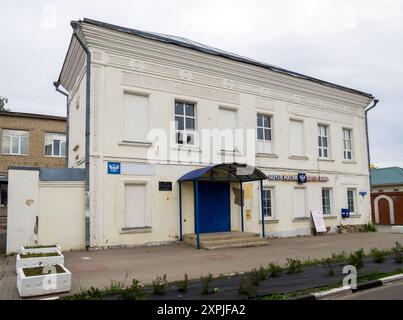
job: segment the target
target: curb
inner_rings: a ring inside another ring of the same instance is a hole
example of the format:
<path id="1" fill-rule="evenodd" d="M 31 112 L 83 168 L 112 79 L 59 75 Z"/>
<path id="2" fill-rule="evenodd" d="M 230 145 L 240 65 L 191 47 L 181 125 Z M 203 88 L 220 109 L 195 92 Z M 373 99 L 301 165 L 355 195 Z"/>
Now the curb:
<path id="1" fill-rule="evenodd" d="M 401 280 L 403 280 L 403 274 L 399 274 L 390 276 L 371 281 L 365 282 L 357 285 L 357 288 L 353 289 L 349 286 L 340 287 L 321 292 L 313 293 L 290 299 L 291 300 L 318 300 L 325 299 L 338 296 L 338 295 L 351 294 L 356 293 L 354 292 L 362 291 L 382 286 L 389 283 Z"/>

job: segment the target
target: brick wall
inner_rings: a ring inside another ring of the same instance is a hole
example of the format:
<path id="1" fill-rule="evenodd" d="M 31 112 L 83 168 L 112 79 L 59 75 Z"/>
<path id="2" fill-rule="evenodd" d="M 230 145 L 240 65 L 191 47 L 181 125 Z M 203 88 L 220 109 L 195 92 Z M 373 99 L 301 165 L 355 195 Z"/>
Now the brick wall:
<path id="1" fill-rule="evenodd" d="M 48 117 L 44 116 L 44 118 L 24 116 L 19 116 L 14 113 L 7 115 L 7 113 L 0 113 L 0 135 L 2 138 L 2 129 L 12 129 L 29 131 L 29 156 L 16 156 L 0 154 L 0 173 L 6 173 L 8 166 L 12 165 L 23 166 L 54 167 L 65 167 L 65 158 L 45 157 L 44 151 L 45 137 L 45 132 L 58 133 L 66 133 L 66 123 L 63 117 Z M 0 151 L 1 147 L 2 139 L 0 139 Z"/>

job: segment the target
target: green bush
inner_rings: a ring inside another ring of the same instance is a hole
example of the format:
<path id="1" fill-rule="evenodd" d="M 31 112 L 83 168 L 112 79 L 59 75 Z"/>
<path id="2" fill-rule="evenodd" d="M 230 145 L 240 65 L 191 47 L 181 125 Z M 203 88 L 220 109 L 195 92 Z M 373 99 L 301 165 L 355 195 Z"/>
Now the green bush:
<path id="1" fill-rule="evenodd" d="M 249 277 L 244 276 L 241 279 L 238 290 L 239 294 L 245 295 L 249 298 L 253 298 L 256 297 L 256 289 L 251 283 Z"/>
<path id="2" fill-rule="evenodd" d="M 402 247 L 402 246 L 397 240 L 395 244 L 396 245 L 392 248 L 391 252 L 392 251 L 394 259 L 395 262 L 400 264 L 401 263 L 403 262 Z"/>
<path id="3" fill-rule="evenodd" d="M 153 291 L 154 289 L 154 294 L 161 295 L 165 293 L 166 288 L 168 284 L 166 274 L 162 277 L 158 276 L 152 283 Z"/>
<path id="4" fill-rule="evenodd" d="M 376 225 L 372 223 L 368 223 L 368 224 L 363 225 L 362 231 L 365 232 L 376 232 L 377 230 L 377 229 Z"/>
<path id="5" fill-rule="evenodd" d="M 275 277 L 279 276 L 279 275 L 282 271 L 282 267 L 275 263 L 270 263 L 268 268 L 269 274 L 270 272 L 270 277 Z"/>
<path id="6" fill-rule="evenodd" d="M 301 260 L 289 258 L 287 260 L 287 273 L 291 274 L 298 273 L 302 272 L 302 264 Z"/>
<path id="7" fill-rule="evenodd" d="M 142 300 L 146 299 L 146 294 L 142 286 L 141 286 L 139 281 L 135 279 L 133 279 L 131 286 L 122 291 L 120 295 L 119 296 L 120 299 L 125 300 Z"/>
<path id="8" fill-rule="evenodd" d="M 210 283 L 212 282 L 213 278 L 212 274 L 211 273 L 204 277 L 201 277 L 201 281 L 202 285 L 201 294 L 203 295 L 207 295 L 211 293 L 209 287 Z"/>
<path id="9" fill-rule="evenodd" d="M 99 300 L 101 299 L 103 295 L 101 291 L 97 288 L 92 287 L 89 289 L 85 289 L 76 294 L 74 294 L 73 299 L 76 300 Z"/>
<path id="10" fill-rule="evenodd" d="M 360 249 L 350 254 L 348 261 L 349 264 L 354 266 L 358 269 L 362 268 L 364 266 L 364 262 L 363 259 L 365 254 L 363 249 Z"/>
<path id="11" fill-rule="evenodd" d="M 325 267 L 329 276 L 333 276 L 335 275 L 335 271 L 333 266 L 332 264 L 332 260 L 331 258 L 327 258 L 326 260 L 325 258 L 324 265 Z"/>
<path id="12" fill-rule="evenodd" d="M 336 254 L 334 253 L 333 253 L 330 259 L 333 261 L 331 262 L 340 262 L 348 260 L 348 256 L 346 252 L 344 251 L 341 252 Z"/>
<path id="13" fill-rule="evenodd" d="M 385 252 L 376 248 L 372 248 L 371 250 L 371 254 L 375 263 L 383 263 L 385 259 Z"/>
<path id="14" fill-rule="evenodd" d="M 180 292 L 187 293 L 188 289 L 188 283 L 189 283 L 188 279 L 188 275 L 186 273 L 184 276 L 184 280 L 178 282 L 178 291 Z"/>

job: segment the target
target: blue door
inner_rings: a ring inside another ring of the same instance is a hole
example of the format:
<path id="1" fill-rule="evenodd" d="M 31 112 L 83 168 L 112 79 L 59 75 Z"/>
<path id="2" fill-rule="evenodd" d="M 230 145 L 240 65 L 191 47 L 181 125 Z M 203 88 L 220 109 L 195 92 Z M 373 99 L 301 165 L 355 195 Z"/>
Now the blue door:
<path id="1" fill-rule="evenodd" d="M 229 183 L 215 182 L 199 182 L 199 233 L 226 232 L 231 230 L 230 211 L 230 187 Z"/>

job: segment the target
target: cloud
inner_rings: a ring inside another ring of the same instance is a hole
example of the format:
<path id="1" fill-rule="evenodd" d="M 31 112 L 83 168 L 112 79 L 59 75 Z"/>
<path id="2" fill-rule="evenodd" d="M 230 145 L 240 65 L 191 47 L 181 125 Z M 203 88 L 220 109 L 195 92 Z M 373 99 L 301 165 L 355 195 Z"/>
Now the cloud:
<path id="1" fill-rule="evenodd" d="M 12 110 L 63 115 L 65 111 L 64 98 L 55 92 L 52 83 L 58 76 L 67 48 L 71 34 L 70 20 L 88 17 L 134 28 L 182 36 L 226 50 L 343 85 L 372 93 L 381 100 L 377 108 L 370 112 L 370 136 L 372 161 L 377 164 L 398 163 L 403 159 L 402 127 L 403 113 L 403 63 L 403 3 L 398 0 L 390 0 L 386 2 L 349 0 L 333 1 L 329 0 L 245 1 L 223 0 L 187 1 L 183 0 L 163 1 L 85 1 L 72 0 L 68 2 L 44 1 L 17 1 L 2 0 L 2 10 L 0 46 L 1 50 L 0 69 L 0 95 L 8 97 Z"/>

